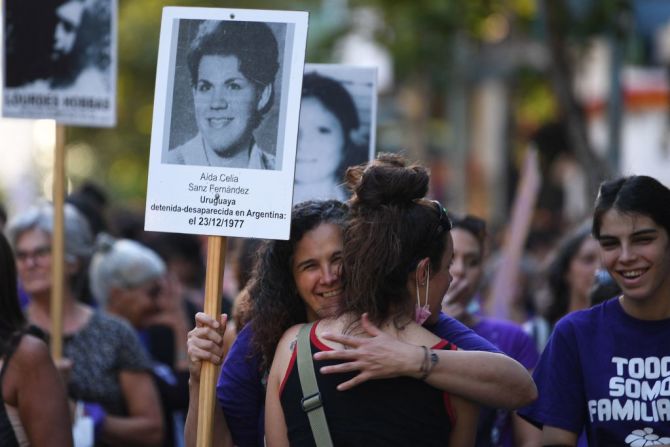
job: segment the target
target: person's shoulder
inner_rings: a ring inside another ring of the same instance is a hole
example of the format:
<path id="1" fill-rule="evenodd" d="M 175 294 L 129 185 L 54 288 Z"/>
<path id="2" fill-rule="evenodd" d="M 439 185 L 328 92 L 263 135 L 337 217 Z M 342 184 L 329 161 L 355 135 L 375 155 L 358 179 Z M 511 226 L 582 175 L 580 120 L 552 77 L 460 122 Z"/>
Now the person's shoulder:
<path id="1" fill-rule="evenodd" d="M 272 154 L 263 149 L 255 143 L 252 147 L 249 164 L 249 168 L 255 169 L 276 170 L 276 157 Z"/>
<path id="2" fill-rule="evenodd" d="M 519 323 L 512 321 L 499 318 L 491 317 L 483 317 L 481 320 L 481 324 L 485 325 L 491 328 L 501 330 L 511 334 L 526 334 L 522 327 Z"/>
<path id="3" fill-rule="evenodd" d="M 173 164 L 203 164 L 202 160 L 196 160 L 200 155 L 202 151 L 202 139 L 199 133 L 194 136 L 194 137 L 180 145 L 175 147 L 167 152 L 166 157 L 166 163 Z"/>
<path id="4" fill-rule="evenodd" d="M 120 317 L 102 312 L 103 311 L 95 311 L 92 317 L 91 323 L 100 328 L 106 331 L 109 331 L 115 333 L 126 333 L 130 332 L 134 334 L 134 330 L 128 321 Z"/>
<path id="5" fill-rule="evenodd" d="M 617 315 L 617 311 L 618 303 L 616 299 L 611 299 L 591 307 L 568 313 L 559 320 L 556 324 L 556 329 L 563 329 L 568 326 L 579 327 L 589 327 L 595 323 L 602 320 L 606 317 L 609 319 Z"/>
<path id="6" fill-rule="evenodd" d="M 299 332 L 302 327 L 308 323 L 301 323 L 293 326 L 286 330 L 282 336 L 279 343 L 289 344 L 296 340 Z"/>
<path id="7" fill-rule="evenodd" d="M 51 361 L 49 350 L 45 342 L 37 337 L 26 333 L 21 339 L 17 347 L 14 355 L 15 359 L 20 366 L 33 367 L 36 365 Z"/>

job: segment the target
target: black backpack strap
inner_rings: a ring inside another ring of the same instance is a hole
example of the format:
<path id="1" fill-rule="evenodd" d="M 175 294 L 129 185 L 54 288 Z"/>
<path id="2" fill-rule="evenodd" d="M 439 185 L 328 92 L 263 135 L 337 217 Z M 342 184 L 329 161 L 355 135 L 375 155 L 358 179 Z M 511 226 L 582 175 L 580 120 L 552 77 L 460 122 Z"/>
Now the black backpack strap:
<path id="1" fill-rule="evenodd" d="M 297 362 L 299 377 L 303 395 L 301 402 L 302 409 L 307 413 L 312 433 L 317 447 L 332 447 L 333 445 L 324 411 L 323 404 L 316 379 L 310 342 L 310 333 L 314 323 L 311 323 L 301 326 L 297 339 Z"/>

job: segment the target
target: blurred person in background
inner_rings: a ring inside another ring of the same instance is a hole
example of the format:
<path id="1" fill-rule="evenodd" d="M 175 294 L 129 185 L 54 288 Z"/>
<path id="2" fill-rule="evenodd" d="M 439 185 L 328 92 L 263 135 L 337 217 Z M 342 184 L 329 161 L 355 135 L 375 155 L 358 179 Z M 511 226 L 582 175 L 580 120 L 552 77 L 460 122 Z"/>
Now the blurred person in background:
<path id="1" fill-rule="evenodd" d="M 73 206 L 66 204 L 64 209 L 65 269 L 66 277 L 63 294 L 63 356 L 72 363 L 68 375 L 68 393 L 70 398 L 84 404 L 86 415 L 93 419 L 96 445 L 159 445 L 162 440 L 162 426 L 160 405 L 157 392 L 150 373 L 151 365 L 135 333 L 126 323 L 78 301 L 75 297 L 82 275 L 86 275 L 88 262 L 93 249 L 92 235 L 86 221 Z M 16 216 L 10 221 L 7 231 L 15 252 L 18 275 L 26 292 L 30 297 L 27 314 L 30 323 L 43 331 L 48 341 L 51 327 L 50 302 L 53 284 L 51 247 L 53 230 L 53 207 L 49 204 L 43 204 Z"/>
<path id="2" fill-rule="evenodd" d="M 98 238 L 96 252 L 92 259 L 89 271 L 92 291 L 98 301 L 107 312 L 128 321 L 138 333 L 144 347 L 152 359 L 152 370 L 161 398 L 165 428 L 164 447 L 183 445 L 183 429 L 185 412 L 188 406 L 188 363 L 186 355 L 187 322 L 180 295 L 167 276 L 166 265 L 157 253 L 138 242 L 126 239 L 116 240 L 102 233 Z"/>
<path id="3" fill-rule="evenodd" d="M 486 233 L 486 221 L 474 216 L 450 214 L 453 226 L 451 231 L 454 255 L 450 268 L 452 281 L 442 303 L 444 312 L 455 318 L 498 347 L 506 354 L 518 361 L 531 373 L 539 358 L 539 354 L 533 341 L 518 324 L 509 321 L 478 316 L 476 299 L 484 270 L 484 264 Z M 478 425 L 476 446 L 481 447 L 497 446 L 512 447 L 533 447 L 539 445 L 541 432 L 513 412 L 503 409 L 484 407 L 481 411 Z"/>
<path id="4" fill-rule="evenodd" d="M 576 446 L 580 432 L 584 432 L 587 446 L 615 446 L 670 445 L 670 404 L 666 393 L 669 377 L 670 339 L 670 206 L 670 190 L 655 179 L 647 176 L 631 176 L 603 182 L 596 200 L 592 229 L 593 237 L 599 242 L 601 263 L 621 289 L 621 293 L 593 307 L 568 314 L 558 322 L 534 372 L 539 391 L 539 399 L 519 413 L 543 429 L 542 445 Z"/>
<path id="5" fill-rule="evenodd" d="M 568 313 L 590 307 L 589 294 L 594 284 L 596 272 L 600 265 L 598 242 L 591 236 L 589 227 L 581 226 L 566 237 L 559 245 L 553 258 L 548 267 L 547 279 L 550 295 L 550 303 L 547 310 L 547 320 L 553 329 L 558 320 Z"/>
<path id="6" fill-rule="evenodd" d="M 20 306 L 17 291 L 17 275 L 14 255 L 4 235 L 0 233 L 0 396 L 0 446 L 5 447 L 71 447 L 73 443 L 69 408 L 64 384 L 49 354 L 46 344 L 40 339 L 28 333 L 27 322 Z"/>

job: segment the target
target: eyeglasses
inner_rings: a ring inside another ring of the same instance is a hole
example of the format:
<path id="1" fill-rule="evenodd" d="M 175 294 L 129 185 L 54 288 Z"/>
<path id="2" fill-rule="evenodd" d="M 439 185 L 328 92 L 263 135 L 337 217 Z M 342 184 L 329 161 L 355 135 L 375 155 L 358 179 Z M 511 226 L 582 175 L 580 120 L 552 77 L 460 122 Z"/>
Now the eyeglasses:
<path id="1" fill-rule="evenodd" d="M 47 257 L 51 255 L 52 247 L 48 245 L 38 247 L 31 251 L 16 250 L 16 258 L 17 262 L 22 263 L 26 263 L 30 259 L 37 263 L 43 262 Z"/>
<path id="2" fill-rule="evenodd" d="M 162 286 L 158 284 L 154 284 L 153 286 L 146 291 L 147 296 L 153 300 L 155 300 L 159 297 L 162 292 Z"/>
<path id="3" fill-rule="evenodd" d="M 442 205 L 439 201 L 435 200 L 430 200 L 436 209 L 439 217 L 439 222 L 437 230 L 437 234 L 439 235 L 443 233 L 451 230 L 452 226 L 451 220 L 450 220 L 446 209 Z"/>

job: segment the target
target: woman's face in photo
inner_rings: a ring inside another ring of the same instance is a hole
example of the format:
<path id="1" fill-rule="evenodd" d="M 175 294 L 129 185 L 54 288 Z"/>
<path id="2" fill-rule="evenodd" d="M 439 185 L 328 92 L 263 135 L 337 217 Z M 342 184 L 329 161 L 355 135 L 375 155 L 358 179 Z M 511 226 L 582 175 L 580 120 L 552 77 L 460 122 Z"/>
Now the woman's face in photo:
<path id="1" fill-rule="evenodd" d="M 208 146 L 223 157 L 235 154 L 243 150 L 248 150 L 253 129 L 252 124 L 255 113 L 265 105 L 261 103 L 261 88 L 247 78 L 240 72 L 238 58 L 234 56 L 204 55 L 200 61 L 197 81 L 193 91 L 195 115 L 198 128 Z"/>
<path id="2" fill-rule="evenodd" d="M 342 160 L 345 142 L 344 131 L 338 118 L 315 97 L 302 98 L 299 125 L 299 134 L 296 160 L 295 181 L 305 183 L 320 181 L 334 176 Z"/>

